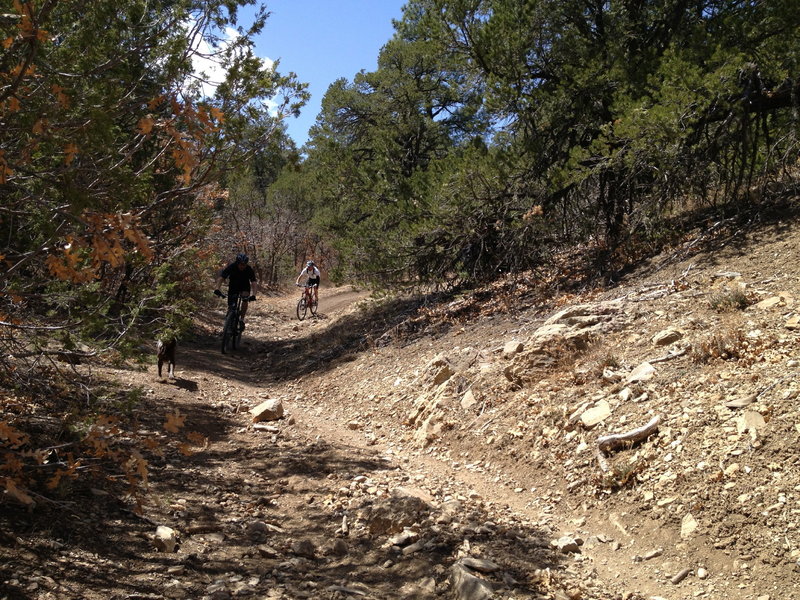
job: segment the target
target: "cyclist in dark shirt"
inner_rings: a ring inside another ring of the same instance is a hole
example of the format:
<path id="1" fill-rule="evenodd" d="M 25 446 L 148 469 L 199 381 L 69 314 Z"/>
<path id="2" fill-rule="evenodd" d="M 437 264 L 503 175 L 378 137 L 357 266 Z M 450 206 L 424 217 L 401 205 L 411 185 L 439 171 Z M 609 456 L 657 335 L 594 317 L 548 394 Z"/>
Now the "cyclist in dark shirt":
<path id="1" fill-rule="evenodd" d="M 235 304 L 237 295 L 243 295 L 241 313 L 241 327 L 244 327 L 243 320 L 248 308 L 248 301 L 256 301 L 255 295 L 257 286 L 255 271 L 249 264 L 249 257 L 245 254 L 239 253 L 234 262 L 225 267 L 219 274 L 214 294 L 222 296 L 220 288 L 224 281 L 228 280 L 228 289 L 227 300 L 229 306 Z"/>

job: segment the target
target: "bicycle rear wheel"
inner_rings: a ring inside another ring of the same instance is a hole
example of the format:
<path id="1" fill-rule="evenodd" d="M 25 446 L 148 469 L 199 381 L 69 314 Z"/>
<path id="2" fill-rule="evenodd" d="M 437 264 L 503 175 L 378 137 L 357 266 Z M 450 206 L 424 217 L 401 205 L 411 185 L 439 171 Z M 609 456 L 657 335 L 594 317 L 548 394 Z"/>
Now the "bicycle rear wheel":
<path id="1" fill-rule="evenodd" d="M 305 317 L 308 309 L 306 301 L 305 296 L 304 296 L 298 301 L 296 310 L 297 316 L 299 320 L 303 320 Z"/>
<path id="2" fill-rule="evenodd" d="M 317 313 L 318 303 L 315 299 L 311 301 L 310 307 L 310 311 L 312 315 L 316 316 Z"/>

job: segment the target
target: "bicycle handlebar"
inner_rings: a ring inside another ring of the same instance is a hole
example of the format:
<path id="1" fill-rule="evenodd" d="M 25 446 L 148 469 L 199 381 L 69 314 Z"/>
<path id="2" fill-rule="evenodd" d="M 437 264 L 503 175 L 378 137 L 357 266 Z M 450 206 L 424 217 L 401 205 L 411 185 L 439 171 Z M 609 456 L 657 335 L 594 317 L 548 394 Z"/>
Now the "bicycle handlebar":
<path id="1" fill-rule="evenodd" d="M 246 292 L 242 292 L 238 295 L 243 299 L 249 301 L 255 301 L 255 296 Z M 216 289 L 213 293 L 221 298 L 228 298 L 228 294 L 223 293 Z"/>

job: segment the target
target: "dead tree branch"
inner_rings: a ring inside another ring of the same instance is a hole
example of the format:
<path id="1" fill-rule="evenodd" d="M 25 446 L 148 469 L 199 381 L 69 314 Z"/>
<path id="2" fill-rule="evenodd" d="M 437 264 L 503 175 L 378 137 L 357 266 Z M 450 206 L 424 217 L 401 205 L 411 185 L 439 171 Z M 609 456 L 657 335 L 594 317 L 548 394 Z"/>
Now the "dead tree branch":
<path id="1" fill-rule="evenodd" d="M 598 449 L 602 452 L 609 452 L 617 448 L 627 445 L 631 445 L 646 438 L 657 430 L 661 419 L 661 415 L 656 415 L 645 425 L 641 427 L 622 434 L 612 434 L 598 438 Z"/>

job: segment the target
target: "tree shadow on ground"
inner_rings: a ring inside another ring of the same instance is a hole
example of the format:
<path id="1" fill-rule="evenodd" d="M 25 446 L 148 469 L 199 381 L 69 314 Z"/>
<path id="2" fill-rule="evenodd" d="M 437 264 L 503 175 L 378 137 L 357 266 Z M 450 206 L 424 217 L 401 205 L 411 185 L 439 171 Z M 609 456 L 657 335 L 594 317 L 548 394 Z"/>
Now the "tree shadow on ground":
<path id="1" fill-rule="evenodd" d="M 211 583 L 253 581 L 252 593 L 237 593 L 237 597 L 260 598 L 276 587 L 312 594 L 298 597 L 337 598 L 336 586 L 360 589 L 364 598 L 423 598 L 410 591 L 431 576 L 442 586 L 448 571 L 464 547 L 465 535 L 477 554 L 490 558 L 517 581 L 514 591 L 536 593 L 538 585 L 531 575 L 538 569 L 556 568 L 561 560 L 548 550 L 545 533 L 529 525 L 512 530 L 484 525 L 489 519 L 476 504 L 464 518 L 468 531 L 432 526 L 440 515 L 438 508 L 425 509 L 416 517 L 427 542 L 417 553 L 407 554 L 388 543 L 389 533 L 371 533 L 365 524 L 375 515 L 386 517 L 397 501 L 371 493 L 351 489 L 356 475 L 376 480 L 398 468 L 373 451 L 320 439 L 310 441 L 283 425 L 279 435 L 245 443 L 216 443 L 210 449 L 186 456 L 173 450 L 151 460 L 151 492 L 143 518 L 106 496 L 93 496 L 87 489 L 78 501 L 79 514 L 63 514 L 56 508 L 30 513 L 20 508 L 4 512 L 0 554 L 0 589 L 7 598 L 34 598 L 31 591 L 51 588 L 40 573 L 47 573 L 63 597 L 92 599 L 161 597 L 176 580 L 189 598 L 207 595 Z M 232 415 L 216 414 L 201 402 L 180 406 L 206 433 L 223 442 L 224 434 L 240 424 Z M 167 525 L 179 531 L 180 546 L 176 554 L 157 553 L 151 541 L 156 525 Z M 329 547 L 336 538 L 346 542 L 346 553 L 332 553 Z M 314 545 L 311 554 L 299 550 L 295 544 L 306 539 Z M 342 518 L 349 519 L 349 533 L 341 533 Z M 261 521 L 272 525 L 270 531 L 252 527 Z M 154 414 L 145 425 L 154 427 L 161 419 Z"/>

